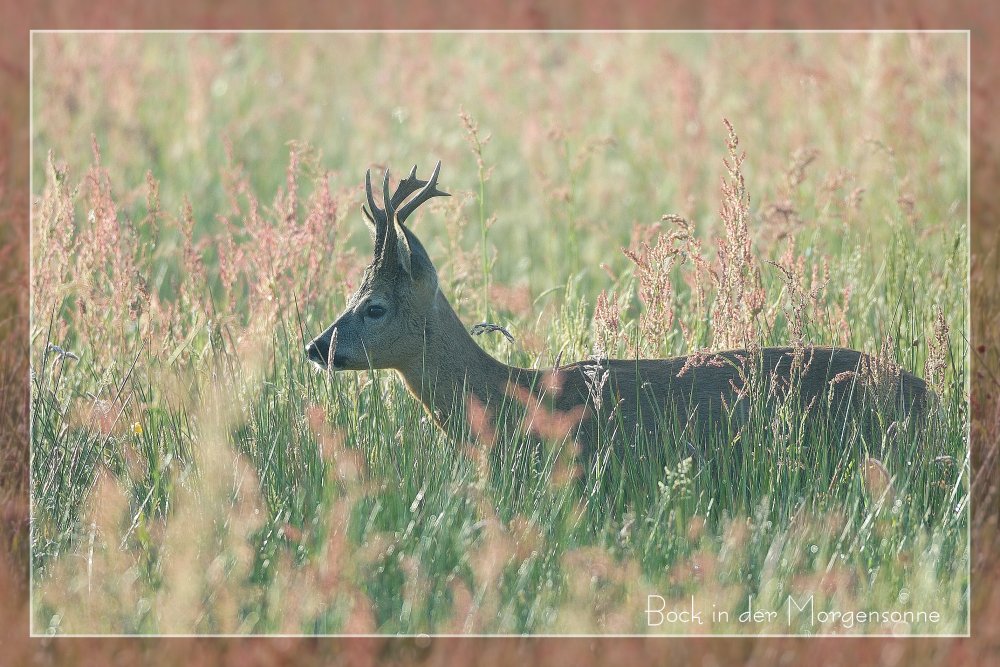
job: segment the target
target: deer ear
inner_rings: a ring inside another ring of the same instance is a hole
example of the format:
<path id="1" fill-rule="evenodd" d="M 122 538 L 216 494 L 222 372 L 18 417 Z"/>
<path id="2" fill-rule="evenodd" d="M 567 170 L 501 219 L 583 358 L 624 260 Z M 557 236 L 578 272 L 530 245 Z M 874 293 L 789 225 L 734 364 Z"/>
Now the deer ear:
<path id="1" fill-rule="evenodd" d="M 436 283 L 437 277 L 435 269 L 420 241 L 406 226 L 400 224 L 397 228 L 397 246 L 400 264 L 413 280 L 420 282 L 430 281 Z"/>
<path id="2" fill-rule="evenodd" d="M 361 206 L 365 223 L 368 228 L 373 239 L 377 238 L 377 227 L 376 223 L 368 209 L 363 205 Z"/>
<path id="3" fill-rule="evenodd" d="M 412 277 L 412 264 L 411 260 L 412 254 L 406 232 L 402 228 L 398 230 L 396 237 L 397 254 L 399 258 L 400 264 L 408 276 Z"/>

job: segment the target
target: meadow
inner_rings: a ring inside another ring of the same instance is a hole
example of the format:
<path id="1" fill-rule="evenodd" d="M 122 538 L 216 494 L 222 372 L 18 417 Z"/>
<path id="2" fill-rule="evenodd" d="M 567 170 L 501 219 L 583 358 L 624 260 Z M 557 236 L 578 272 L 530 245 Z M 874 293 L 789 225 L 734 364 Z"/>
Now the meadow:
<path id="1" fill-rule="evenodd" d="M 33 633 L 386 634 L 788 633 L 964 634 L 969 604 L 969 309 L 967 71 L 964 35 L 520 35 L 36 34 L 33 39 L 33 141 L 31 374 L 32 626 Z M 932 429 L 911 438 L 887 431 L 873 447 L 885 453 L 893 490 L 871 493 L 884 479 L 853 457 L 834 457 L 841 434 L 804 432 L 794 411 L 760 420 L 743 447 L 757 453 L 708 476 L 689 458 L 655 472 L 643 503 L 582 493 L 554 442 L 540 461 L 509 460 L 497 471 L 482 450 L 443 436 L 392 373 L 322 373 L 308 365 L 303 349 L 341 310 L 372 254 L 360 211 L 364 171 L 428 169 L 440 158 L 446 198 L 429 204 L 412 221 L 464 323 L 495 322 L 513 334 L 480 336 L 483 347 L 507 363 L 537 367 L 594 355 L 660 357 L 723 349 L 742 343 L 846 346 L 878 354 L 927 379 L 942 400 Z M 665 613 L 697 606 L 703 617 L 648 626 L 649 594 L 660 595 Z M 740 622 L 750 605 L 778 615 Z M 785 615 L 790 597 L 815 612 Z M 887 612 L 874 621 L 857 622 L 857 612 Z"/>

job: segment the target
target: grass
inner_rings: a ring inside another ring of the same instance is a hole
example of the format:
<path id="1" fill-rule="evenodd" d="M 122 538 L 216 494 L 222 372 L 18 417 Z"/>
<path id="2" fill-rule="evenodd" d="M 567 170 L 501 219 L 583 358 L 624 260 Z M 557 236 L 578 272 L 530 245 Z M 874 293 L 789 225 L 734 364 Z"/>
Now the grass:
<path id="1" fill-rule="evenodd" d="M 959 36 L 893 36 L 441 35 L 37 35 L 35 39 L 35 137 L 31 354 L 33 631 L 37 633 L 964 633 L 968 614 L 968 318 L 964 45 Z M 320 374 L 306 364 L 303 343 L 328 325 L 356 283 L 371 251 L 360 224 L 361 174 L 374 160 L 399 174 L 440 157 L 443 185 L 454 197 L 430 205 L 413 223 L 441 273 L 443 288 L 468 325 L 489 317 L 516 336 L 480 338 L 484 347 L 508 363 L 533 366 L 595 355 L 664 357 L 743 344 L 839 344 L 882 354 L 933 382 L 943 402 L 931 432 L 883 444 L 895 494 L 881 504 L 865 490 L 857 456 L 841 457 L 841 433 L 803 430 L 791 405 L 775 421 L 761 409 L 743 450 L 708 473 L 682 455 L 661 470 L 612 469 L 593 495 L 568 481 L 558 440 L 537 450 L 502 446 L 491 467 L 484 452 L 444 437 L 391 373 Z M 941 621 L 900 622 L 785 613 L 789 596 L 822 612 L 938 612 Z M 698 605 L 707 622 L 647 625 L 648 594 L 662 595 L 665 611 Z M 764 622 L 739 622 L 752 596 L 754 608 L 783 612 Z"/>

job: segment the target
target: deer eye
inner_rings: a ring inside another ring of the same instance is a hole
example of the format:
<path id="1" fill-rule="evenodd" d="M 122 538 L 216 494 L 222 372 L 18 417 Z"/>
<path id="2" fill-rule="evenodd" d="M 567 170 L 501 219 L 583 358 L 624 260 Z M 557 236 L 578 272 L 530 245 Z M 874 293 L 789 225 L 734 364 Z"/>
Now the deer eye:
<path id="1" fill-rule="evenodd" d="M 365 313 L 366 317 L 373 319 L 379 319 L 386 313 L 386 309 L 382 305 L 372 305 L 368 306 Z"/>

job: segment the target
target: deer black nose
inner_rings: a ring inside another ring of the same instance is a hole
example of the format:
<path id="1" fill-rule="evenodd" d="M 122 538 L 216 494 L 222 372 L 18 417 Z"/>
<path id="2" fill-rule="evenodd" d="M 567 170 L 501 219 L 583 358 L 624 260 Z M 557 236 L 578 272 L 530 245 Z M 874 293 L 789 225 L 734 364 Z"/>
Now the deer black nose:
<path id="1" fill-rule="evenodd" d="M 317 339 L 310 342 L 306 347 L 305 351 L 309 360 L 322 365 L 326 365 L 327 361 L 326 357 L 329 347 L 328 345 L 322 345 L 322 342 Z"/>

